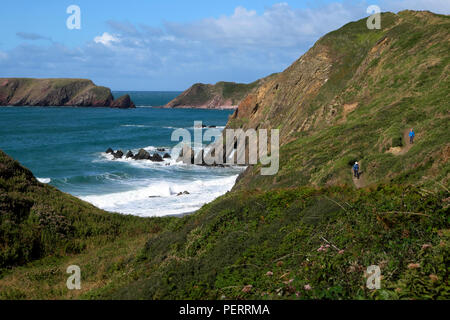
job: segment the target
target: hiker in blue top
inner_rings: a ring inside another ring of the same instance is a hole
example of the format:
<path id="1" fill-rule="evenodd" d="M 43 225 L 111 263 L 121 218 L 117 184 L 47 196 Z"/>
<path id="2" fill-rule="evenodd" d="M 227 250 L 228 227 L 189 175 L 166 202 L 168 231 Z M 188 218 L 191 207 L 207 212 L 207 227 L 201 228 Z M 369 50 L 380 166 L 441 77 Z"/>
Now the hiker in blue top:
<path id="1" fill-rule="evenodd" d="M 410 144 L 414 144 L 415 133 L 413 129 L 412 128 L 409 134 L 410 142 Z"/>
<path id="2" fill-rule="evenodd" d="M 357 161 L 353 167 L 354 174 L 354 178 L 355 177 L 359 179 L 360 175 L 359 173 L 360 167 Z"/>

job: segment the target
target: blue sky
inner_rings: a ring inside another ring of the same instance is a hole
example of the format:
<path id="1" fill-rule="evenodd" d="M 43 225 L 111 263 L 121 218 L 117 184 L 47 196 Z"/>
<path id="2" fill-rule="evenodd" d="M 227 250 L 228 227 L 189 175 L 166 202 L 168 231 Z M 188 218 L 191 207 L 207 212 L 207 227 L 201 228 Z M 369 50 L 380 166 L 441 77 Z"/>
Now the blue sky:
<path id="1" fill-rule="evenodd" d="M 448 14 L 450 10 L 450 0 L 393 0 L 367 1 L 351 0 L 293 1 L 243 0 L 239 1 L 175 0 L 158 1 L 150 0 L 111 1 L 101 0 L 50 0 L 34 1 L 17 0 L 2 3 L 0 14 L 0 77 L 61 77 L 90 78 L 100 85 L 104 85 L 116 90 L 183 90 L 197 82 L 214 83 L 220 80 L 242 82 L 249 82 L 272 73 L 282 71 L 309 49 L 318 38 L 350 21 L 356 20 L 367 16 L 367 6 L 374 4 L 379 5 L 383 11 L 398 11 L 404 9 L 422 9 Z M 69 30 L 66 26 L 67 15 L 66 8 L 73 3 L 81 8 L 81 30 Z"/>

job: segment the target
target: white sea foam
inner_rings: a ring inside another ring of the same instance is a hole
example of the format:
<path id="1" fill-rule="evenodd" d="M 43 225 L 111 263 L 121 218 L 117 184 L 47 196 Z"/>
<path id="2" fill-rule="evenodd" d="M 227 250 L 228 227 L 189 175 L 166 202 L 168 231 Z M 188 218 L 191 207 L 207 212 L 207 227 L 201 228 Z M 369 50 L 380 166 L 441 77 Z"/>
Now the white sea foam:
<path id="1" fill-rule="evenodd" d="M 113 155 L 105 153 L 101 153 L 101 158 L 93 161 L 93 162 L 112 161 L 129 164 L 128 165 L 140 168 L 164 169 L 169 169 L 168 166 L 181 166 L 186 167 L 184 166 L 188 166 L 182 162 L 177 162 L 175 158 L 167 159 L 163 159 L 163 162 L 154 162 L 150 160 L 135 160 L 131 158 L 126 158 L 125 156 L 121 158 L 115 159 Z M 149 152 L 156 152 L 158 148 L 150 146 L 143 149 Z M 171 154 L 171 149 L 166 149 L 165 153 Z M 131 150 L 135 153 L 137 153 L 137 150 Z M 179 155 L 179 150 L 178 153 L 174 153 Z"/>
<path id="2" fill-rule="evenodd" d="M 223 177 L 204 180 L 186 181 L 166 181 L 150 180 L 144 185 L 130 191 L 100 195 L 92 195 L 81 197 L 81 199 L 91 203 L 105 210 L 127 214 L 148 217 L 174 215 L 182 214 L 192 212 L 200 208 L 205 204 L 224 194 L 232 188 L 238 175 L 235 176 Z M 178 194 L 186 191 L 190 193 L 188 195 L 178 196 Z M 140 181 L 135 184 L 142 185 L 144 181 Z"/>
<path id="3" fill-rule="evenodd" d="M 121 125 L 121 127 L 129 127 L 144 128 L 149 128 L 152 126 L 144 125 Z"/>
<path id="4" fill-rule="evenodd" d="M 216 126 L 211 128 L 209 127 L 197 127 L 193 126 L 185 128 L 176 127 L 168 126 L 167 127 L 163 127 L 163 128 L 168 129 L 175 129 L 173 130 L 180 129 L 188 129 L 186 130 L 201 129 L 205 130 L 212 129 L 217 129 L 221 130 L 225 129 L 225 126 Z"/>
<path id="5" fill-rule="evenodd" d="M 35 178 L 40 182 L 45 184 L 49 184 L 51 182 L 51 178 Z"/>
<path id="6" fill-rule="evenodd" d="M 115 162 L 141 169 L 149 170 L 149 178 L 116 177 L 116 174 L 109 177 L 113 183 L 119 183 L 130 191 L 117 191 L 106 194 L 82 194 L 82 199 L 108 211 L 147 217 L 156 216 L 178 215 L 193 212 L 229 191 L 233 186 L 237 177 L 236 173 L 243 168 L 214 168 L 188 165 L 181 162 L 176 162 L 176 158 L 166 159 L 162 162 L 154 162 L 150 160 L 136 160 L 123 157 L 117 160 L 110 154 L 100 153 L 98 158 L 93 162 Z M 145 150 L 152 153 L 156 152 L 159 147 L 147 146 Z M 173 150 L 178 155 L 180 150 L 172 149 L 165 147 L 166 152 L 170 154 Z M 179 196 L 177 195 L 186 191 L 190 194 Z M 132 151 L 136 153 L 137 149 Z"/>

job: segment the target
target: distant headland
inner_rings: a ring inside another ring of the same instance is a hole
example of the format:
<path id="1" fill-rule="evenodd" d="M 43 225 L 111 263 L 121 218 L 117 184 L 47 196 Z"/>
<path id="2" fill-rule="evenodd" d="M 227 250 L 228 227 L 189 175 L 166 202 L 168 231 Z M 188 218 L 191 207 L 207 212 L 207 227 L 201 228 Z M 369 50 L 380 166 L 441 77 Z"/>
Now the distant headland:
<path id="1" fill-rule="evenodd" d="M 44 79 L 22 78 L 0 78 L 0 106 L 62 106 L 85 107 L 105 107 L 127 109 L 136 107 L 129 95 L 125 95 L 115 100 L 109 88 L 95 85 L 91 80 L 85 79 Z"/>
<path id="2" fill-rule="evenodd" d="M 221 81 L 213 85 L 200 83 L 195 84 L 164 106 L 164 108 L 185 108 L 208 109 L 237 109 L 242 100 L 249 94 L 274 75 L 271 75 L 265 78 L 260 79 L 248 84 Z"/>

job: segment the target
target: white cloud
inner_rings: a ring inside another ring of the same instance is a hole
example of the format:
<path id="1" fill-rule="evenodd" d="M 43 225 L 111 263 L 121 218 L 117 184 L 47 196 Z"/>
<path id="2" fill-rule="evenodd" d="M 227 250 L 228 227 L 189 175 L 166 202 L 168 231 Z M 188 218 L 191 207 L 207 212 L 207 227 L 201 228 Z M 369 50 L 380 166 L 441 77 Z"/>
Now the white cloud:
<path id="1" fill-rule="evenodd" d="M 280 3 L 267 8 L 260 16 L 254 11 L 241 7 L 237 7 L 232 15 L 206 19 L 189 23 L 166 23 L 166 31 L 180 38 L 201 41 L 206 41 L 221 46 L 229 47 L 238 46 L 257 46 L 261 48 L 274 47 L 297 47 L 303 42 L 310 42 L 320 36 L 343 25 L 350 20 L 360 17 L 365 7 L 361 5 L 346 6 L 340 3 L 335 3 L 316 9 L 293 9 L 286 3 Z"/>
<path id="2" fill-rule="evenodd" d="M 346 0 L 314 8 L 296 9 L 285 3 L 276 4 L 259 13 L 248 8 L 237 7 L 232 14 L 182 23 L 167 22 L 159 28 L 151 26 L 133 24 L 129 22 L 107 21 L 108 30 L 85 45 L 73 48 L 50 41 L 45 45 L 37 41 L 26 43 L 6 52 L 0 52 L 0 68 L 3 76 L 64 77 L 89 77 L 98 83 L 118 89 L 157 90 L 185 89 L 195 82 L 215 82 L 221 80 L 243 82 L 249 82 L 274 72 L 282 71 L 311 47 L 319 37 L 348 23 L 367 16 L 366 10 L 369 5 L 377 1 L 383 11 L 397 11 L 405 9 L 427 9 L 435 12 L 446 13 L 450 12 L 450 1 L 434 0 L 393 0 L 365 1 Z M 29 35 L 28 38 L 37 38 Z"/>
<path id="3" fill-rule="evenodd" d="M 95 37 L 94 40 L 95 43 L 100 43 L 106 46 L 110 46 L 113 42 L 120 42 L 120 40 L 116 37 L 112 35 L 107 32 L 104 32 L 103 35 Z"/>

